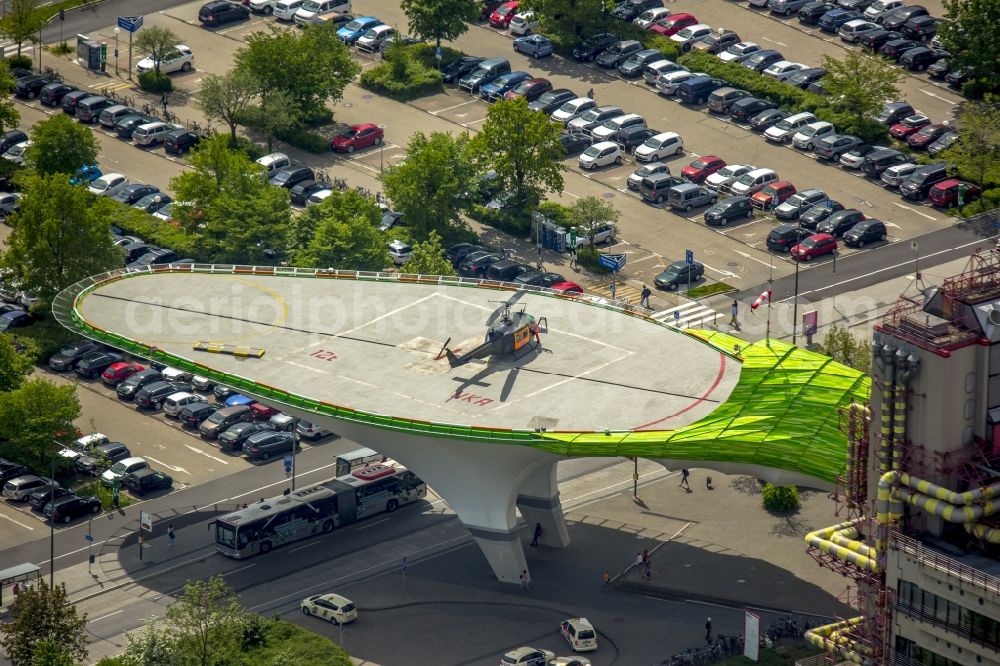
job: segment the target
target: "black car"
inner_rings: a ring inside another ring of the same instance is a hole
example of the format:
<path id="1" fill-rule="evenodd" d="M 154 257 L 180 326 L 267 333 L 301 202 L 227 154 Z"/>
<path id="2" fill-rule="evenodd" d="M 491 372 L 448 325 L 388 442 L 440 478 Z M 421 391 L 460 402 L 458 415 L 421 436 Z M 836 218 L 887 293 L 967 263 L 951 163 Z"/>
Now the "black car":
<path id="1" fill-rule="evenodd" d="M 762 132 L 786 118 L 792 116 L 791 112 L 775 108 L 771 108 L 758 113 L 751 118 L 749 123 L 752 130 Z"/>
<path id="2" fill-rule="evenodd" d="M 734 102 L 730 108 L 730 116 L 732 120 L 742 123 L 747 122 L 754 116 L 763 111 L 776 108 L 776 105 L 771 101 L 753 97 L 745 97 Z"/>
<path id="3" fill-rule="evenodd" d="M 960 135 L 958 131 L 948 131 L 928 146 L 928 154 L 932 157 L 936 156 L 940 153 L 953 145 Z"/>
<path id="4" fill-rule="evenodd" d="M 154 213 L 168 204 L 172 202 L 172 197 L 162 192 L 155 192 L 146 195 L 134 203 L 133 207 L 144 211 L 148 213 Z"/>
<path id="5" fill-rule="evenodd" d="M 220 404 L 204 402 L 195 402 L 184 406 L 177 417 L 184 427 L 195 429 L 205 420 L 221 408 Z"/>
<path id="6" fill-rule="evenodd" d="M 307 179 L 296 184 L 291 188 L 289 194 L 291 202 L 296 205 L 304 206 L 312 194 L 321 190 L 330 188 L 328 184 L 320 183 L 311 179 Z"/>
<path id="7" fill-rule="evenodd" d="M 573 91 L 563 88 L 548 91 L 533 101 L 529 102 L 529 109 L 547 114 L 548 115 L 559 109 L 564 103 L 577 97 Z"/>
<path id="8" fill-rule="evenodd" d="M 135 261 L 145 254 L 158 248 L 142 241 L 127 244 L 123 246 L 124 256 L 124 261 L 126 265 Z"/>
<path id="9" fill-rule="evenodd" d="M 64 112 L 71 115 L 75 114 L 77 103 L 83 99 L 93 96 L 92 92 L 80 90 L 76 90 L 65 93 L 60 100 L 61 107 Z"/>
<path id="10" fill-rule="evenodd" d="M 137 183 L 133 183 L 124 187 L 116 194 L 111 197 L 114 200 L 128 205 L 132 205 L 140 199 L 150 194 L 159 192 L 159 188 L 152 185 Z"/>
<path id="11" fill-rule="evenodd" d="M 79 340 L 64 347 L 49 359 L 48 365 L 51 370 L 62 372 L 72 370 L 76 362 L 88 354 L 103 349 L 101 344 L 91 340 Z"/>
<path id="12" fill-rule="evenodd" d="M 630 153 L 654 136 L 658 134 L 656 130 L 640 127 L 633 127 L 620 130 L 615 136 L 614 141 L 620 145 L 625 152 Z"/>
<path id="13" fill-rule="evenodd" d="M 89 353 L 78 361 L 75 365 L 74 370 L 76 374 L 84 378 L 94 378 L 98 376 L 109 366 L 113 363 L 123 361 L 123 356 L 119 353 L 103 350 Z"/>
<path id="14" fill-rule="evenodd" d="M 26 77 L 17 80 L 14 90 L 14 95 L 19 98 L 34 99 L 38 96 L 43 87 L 53 82 L 52 78 L 42 75 L 35 75 Z"/>
<path id="15" fill-rule="evenodd" d="M 827 74 L 827 70 L 823 68 L 810 68 L 805 70 L 800 70 L 789 75 L 781 80 L 785 82 L 800 88 L 804 89 L 817 82 Z"/>
<path id="16" fill-rule="evenodd" d="M 152 116 L 136 114 L 126 116 L 118 121 L 115 125 L 115 130 L 118 137 L 127 140 L 131 140 L 134 130 L 138 127 L 142 125 L 158 121 L 158 119 Z"/>
<path id="17" fill-rule="evenodd" d="M 76 91 L 77 87 L 61 82 L 52 82 L 42 87 L 38 96 L 41 103 L 46 106 L 53 107 L 59 106 L 64 95 L 70 92 Z"/>
<path id="18" fill-rule="evenodd" d="M 800 9 L 797 15 L 799 22 L 806 25 L 814 25 L 818 24 L 819 18 L 829 11 L 837 8 L 836 4 L 822 0 L 816 0 L 805 5 Z"/>
<path id="19" fill-rule="evenodd" d="M 134 400 L 137 405 L 141 408 L 148 409 L 157 409 L 161 408 L 164 401 L 171 394 L 182 391 L 186 391 L 190 392 L 192 387 L 188 384 L 177 382 L 172 382 L 158 381 L 150 384 L 142 388 L 136 392 Z"/>
<path id="20" fill-rule="evenodd" d="M 201 7 L 198 14 L 198 20 L 205 26 L 210 27 L 214 27 L 222 25 L 226 23 L 248 19 L 250 15 L 250 9 L 243 5 L 225 1 L 209 2 Z"/>
<path id="21" fill-rule="evenodd" d="M 574 59 L 584 61 L 594 61 L 600 53 L 617 43 L 618 39 L 613 33 L 601 33 L 588 38 L 581 43 L 574 47 L 572 54 Z"/>
<path id="22" fill-rule="evenodd" d="M 0 141 L 0 154 L 7 152 L 9 149 L 18 144 L 29 140 L 29 138 L 24 131 L 13 129 L 4 133 Z"/>
<path id="23" fill-rule="evenodd" d="M 457 272 L 460 276 L 467 277 L 481 277 L 489 266 L 496 262 L 502 260 L 501 256 L 487 252 L 476 252 L 465 257 L 461 263 Z"/>
<path id="24" fill-rule="evenodd" d="M 70 523 L 73 519 L 83 516 L 101 513 L 101 501 L 96 497 L 82 497 L 74 495 L 67 495 L 56 499 L 44 506 L 43 513 L 52 522 Z"/>
<path id="25" fill-rule="evenodd" d="M 766 246 L 770 249 L 780 252 L 790 252 L 791 248 L 812 234 L 809 230 L 801 228 L 798 224 L 783 223 L 777 226 L 770 231 L 766 239 Z"/>
<path id="26" fill-rule="evenodd" d="M 860 37 L 858 43 L 865 47 L 874 51 L 878 51 L 886 42 L 903 38 L 902 33 L 884 29 L 880 29 L 868 33 Z"/>
<path id="27" fill-rule="evenodd" d="M 656 49 L 644 49 L 633 54 L 618 66 L 618 71 L 623 77 L 630 78 L 636 78 L 642 75 L 647 65 L 665 58 L 662 52 Z"/>
<path id="28" fill-rule="evenodd" d="M 623 40 L 616 43 L 602 52 L 595 61 L 599 67 L 611 69 L 615 69 L 631 55 L 643 49 L 643 45 L 639 42 L 635 40 Z"/>
<path id="29" fill-rule="evenodd" d="M 126 445 L 120 442 L 109 442 L 95 447 L 87 454 L 78 456 L 74 461 L 75 468 L 82 473 L 96 476 L 103 471 L 102 467 L 132 456 L 131 452 Z"/>
<path id="30" fill-rule="evenodd" d="M 453 61 L 443 66 L 441 70 L 442 78 L 445 83 L 457 83 L 461 78 L 475 70 L 484 59 L 479 57 L 469 56 L 464 56 Z"/>
<path id="31" fill-rule="evenodd" d="M 927 67 L 926 72 L 930 78 L 938 80 L 944 80 L 951 68 L 950 61 L 948 58 L 942 58 Z"/>
<path id="32" fill-rule="evenodd" d="M 928 11 L 925 7 L 918 5 L 900 7 L 890 12 L 883 17 L 882 22 L 883 27 L 890 30 L 898 30 L 908 21 L 916 17 L 929 15 Z"/>
<path id="33" fill-rule="evenodd" d="M 876 115 L 875 120 L 886 126 L 890 127 L 904 118 L 915 114 L 916 112 L 912 106 L 906 102 L 891 102 L 884 105 L 881 111 Z"/>
<path id="34" fill-rule="evenodd" d="M 682 285 L 691 284 L 698 281 L 704 274 L 704 265 L 699 262 L 695 261 L 689 264 L 684 261 L 678 261 L 672 263 L 662 272 L 654 278 L 654 283 L 657 288 L 664 289 L 677 289 Z"/>
<path id="35" fill-rule="evenodd" d="M 887 231 L 883 222 L 876 219 L 867 219 L 859 222 L 843 234 L 843 240 L 846 245 L 862 248 L 866 244 L 885 240 L 887 236 Z"/>
<path id="36" fill-rule="evenodd" d="M 910 39 L 902 38 L 886 42 L 879 51 L 880 54 L 897 62 L 906 51 L 921 45 L 920 43 Z"/>
<path id="37" fill-rule="evenodd" d="M 838 237 L 842 236 L 850 229 L 860 222 L 865 219 L 864 213 L 856 209 L 846 209 L 835 212 L 817 225 L 816 230 L 819 233 L 826 233 Z"/>
<path id="38" fill-rule="evenodd" d="M 143 268 L 154 265 L 168 264 L 176 261 L 181 258 L 175 251 L 168 249 L 154 248 L 143 254 L 135 260 L 127 264 L 126 267 L 136 269 Z"/>
<path id="39" fill-rule="evenodd" d="M 159 370 L 150 368 L 136 373 L 123 380 L 116 388 L 116 393 L 120 399 L 131 400 L 140 389 L 155 382 L 162 380 L 162 376 Z"/>
<path id="40" fill-rule="evenodd" d="M 265 422 L 243 421 L 231 426 L 219 435 L 217 439 L 220 448 L 234 451 L 241 450 L 247 439 L 256 434 L 263 432 L 271 432 L 276 429 L 270 424 Z"/>
<path id="41" fill-rule="evenodd" d="M 945 76 L 945 80 L 950 86 L 960 87 L 973 76 L 974 71 L 971 67 L 965 66 L 959 66 L 948 72 Z"/>
<path id="42" fill-rule="evenodd" d="M 488 248 L 479 245 L 467 243 L 459 243 L 448 248 L 445 252 L 445 257 L 451 262 L 453 266 L 457 268 L 460 263 L 469 255 L 476 252 L 489 252 Z"/>
<path id="43" fill-rule="evenodd" d="M 243 444 L 244 454 L 250 459 L 267 460 L 276 455 L 281 455 L 292 451 L 296 444 L 294 434 L 286 432 L 261 432 L 249 437 Z"/>
<path id="44" fill-rule="evenodd" d="M 124 485 L 134 494 L 141 495 L 163 489 L 170 489 L 172 486 L 172 478 L 163 472 L 155 471 L 147 467 L 125 475 L 123 478 Z"/>
<path id="45" fill-rule="evenodd" d="M 199 143 L 202 136 L 195 132 L 189 130 L 179 129 L 171 132 L 167 134 L 163 141 L 163 146 L 166 152 L 180 155 L 188 151 Z"/>
<path id="46" fill-rule="evenodd" d="M 42 511 L 46 504 L 60 498 L 71 495 L 75 495 L 74 491 L 70 489 L 59 487 L 54 488 L 48 488 L 34 492 L 29 495 L 28 501 L 32 509 L 38 511 Z"/>
<path id="47" fill-rule="evenodd" d="M 832 200 L 829 200 L 821 205 L 811 207 L 801 214 L 798 221 L 800 226 L 807 229 L 815 230 L 820 223 L 835 213 L 844 209 L 843 204 Z"/>
<path id="48" fill-rule="evenodd" d="M 675 91 L 675 96 L 684 103 L 697 106 L 703 104 L 714 91 L 728 84 L 723 79 L 706 76 L 696 76 L 680 84 Z"/>
<path id="49" fill-rule="evenodd" d="M 563 275 L 557 273 L 538 271 L 530 271 L 521 274 L 514 279 L 514 283 L 549 288 L 556 284 L 567 281 Z"/>
<path id="50" fill-rule="evenodd" d="M 948 53 L 944 51 L 920 46 L 904 52 L 900 59 L 900 64 L 907 69 L 913 71 L 923 71 L 936 62 L 947 57 Z"/>
<path id="51" fill-rule="evenodd" d="M 781 53 L 775 50 L 766 49 L 756 52 L 751 55 L 740 63 L 745 68 L 753 70 L 758 72 L 762 72 L 773 64 L 784 59 Z"/>
<path id="52" fill-rule="evenodd" d="M 559 136 L 559 141 L 562 145 L 567 156 L 577 155 L 585 150 L 591 145 L 592 139 L 590 135 L 582 133 L 564 132 Z"/>
<path id="53" fill-rule="evenodd" d="M 753 208 L 748 197 L 742 196 L 732 196 L 724 199 L 715 204 L 704 213 L 704 220 L 706 224 L 711 225 L 725 226 L 731 221 L 743 218 L 750 219 L 753 213 Z"/>
<path id="54" fill-rule="evenodd" d="M 905 37 L 920 41 L 928 41 L 936 35 L 939 23 L 938 19 L 928 15 L 924 15 L 910 18 L 901 26 L 900 31 Z"/>
<path id="55" fill-rule="evenodd" d="M 217 384 L 212 390 L 215 400 L 223 402 L 237 392 L 232 388 L 222 384 Z"/>
<path id="56" fill-rule="evenodd" d="M 8 481 L 15 478 L 26 475 L 31 474 L 31 471 L 24 465 L 3 459 L 0 459 L 0 487 Z"/>
<path id="57" fill-rule="evenodd" d="M 861 169 L 868 177 L 877 178 L 889 167 L 907 162 L 909 158 L 903 153 L 893 149 L 884 148 L 873 151 L 866 156 L 862 164 Z"/>
<path id="58" fill-rule="evenodd" d="M 611 11 L 610 15 L 615 18 L 625 21 L 632 21 L 645 11 L 652 8 L 663 6 L 662 0 L 626 0 Z"/>
<path id="59" fill-rule="evenodd" d="M 304 165 L 292 165 L 290 166 L 281 168 L 274 171 L 270 174 L 269 183 L 272 185 L 288 189 L 300 182 L 307 180 L 315 180 L 315 173 L 311 167 Z"/>

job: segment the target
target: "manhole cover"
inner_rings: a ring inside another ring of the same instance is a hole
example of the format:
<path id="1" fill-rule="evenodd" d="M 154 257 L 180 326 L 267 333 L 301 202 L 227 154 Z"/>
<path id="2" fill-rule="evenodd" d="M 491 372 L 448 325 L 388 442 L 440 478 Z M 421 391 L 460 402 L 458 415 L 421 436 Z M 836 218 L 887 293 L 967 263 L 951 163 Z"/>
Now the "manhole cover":
<path id="1" fill-rule="evenodd" d="M 342 104 L 343 107 L 348 108 L 352 106 L 352 104 L 350 103 L 345 103 L 347 102 L 343 103 Z"/>
<path id="2" fill-rule="evenodd" d="M 609 199 L 614 197 L 615 196 L 615 192 L 605 192 L 600 195 L 604 198 Z"/>
<path id="3" fill-rule="evenodd" d="M 737 267 L 740 265 L 736 262 L 728 262 L 728 264 L 727 265 L 731 267 Z"/>

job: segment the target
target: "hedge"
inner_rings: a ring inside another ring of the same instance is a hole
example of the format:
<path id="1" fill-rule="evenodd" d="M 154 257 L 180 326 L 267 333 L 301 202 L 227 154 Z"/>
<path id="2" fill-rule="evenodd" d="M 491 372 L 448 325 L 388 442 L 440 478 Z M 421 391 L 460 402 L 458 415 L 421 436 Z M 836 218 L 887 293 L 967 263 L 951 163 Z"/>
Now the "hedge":
<path id="1" fill-rule="evenodd" d="M 172 223 L 163 221 L 146 212 L 122 204 L 114 210 L 110 216 L 109 223 L 122 229 L 126 234 L 139 236 L 149 243 L 158 247 L 164 247 L 171 248 L 182 257 L 189 257 L 198 261 L 202 260 L 198 237 L 187 232 L 182 228 Z"/>
<path id="2" fill-rule="evenodd" d="M 330 141 L 321 134 L 315 131 L 299 127 L 290 130 L 286 132 L 281 132 L 277 134 L 277 138 L 291 145 L 315 154 L 324 154 L 330 150 Z"/>
<path id="3" fill-rule="evenodd" d="M 407 101 L 417 98 L 438 93 L 444 90 L 443 81 L 435 59 L 433 47 L 427 44 L 393 46 L 380 64 L 363 72 L 359 81 L 360 86 L 375 93 L 399 101 Z M 442 65 L 462 55 L 452 49 L 443 49 Z"/>
<path id="4" fill-rule="evenodd" d="M 154 69 L 140 73 L 138 81 L 141 88 L 146 91 L 156 93 L 169 92 L 173 90 L 173 83 L 169 76 L 161 72 L 158 76 Z"/>

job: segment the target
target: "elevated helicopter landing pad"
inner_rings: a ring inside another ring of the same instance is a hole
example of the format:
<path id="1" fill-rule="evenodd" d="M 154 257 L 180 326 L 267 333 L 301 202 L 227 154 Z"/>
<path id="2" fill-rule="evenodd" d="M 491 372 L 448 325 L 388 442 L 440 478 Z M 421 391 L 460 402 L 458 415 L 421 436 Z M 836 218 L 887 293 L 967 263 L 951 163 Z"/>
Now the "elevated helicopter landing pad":
<path id="1" fill-rule="evenodd" d="M 541 346 L 515 355 L 495 356 L 452 368 L 440 350 L 445 342 L 459 355 L 483 342 L 489 316 L 516 292 L 472 286 L 350 279 L 305 279 L 290 276 L 161 272 L 136 274 L 98 285 L 77 302 L 77 312 L 90 325 L 221 371 L 316 400 L 379 415 L 482 427 L 571 431 L 673 430 L 704 418 L 726 400 L 740 376 L 740 364 L 693 337 L 644 319 L 573 299 L 523 292 L 510 309 L 531 314 L 541 323 Z M 265 350 L 260 359 L 193 350 L 198 342 Z"/>

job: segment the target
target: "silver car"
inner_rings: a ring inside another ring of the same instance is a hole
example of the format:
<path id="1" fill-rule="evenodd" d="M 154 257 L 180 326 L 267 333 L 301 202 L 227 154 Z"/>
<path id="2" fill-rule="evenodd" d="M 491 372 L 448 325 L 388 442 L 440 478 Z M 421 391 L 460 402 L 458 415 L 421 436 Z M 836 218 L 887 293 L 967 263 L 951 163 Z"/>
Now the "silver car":
<path id="1" fill-rule="evenodd" d="M 813 0 L 768 0 L 767 5 L 770 11 L 777 14 L 781 14 L 785 16 L 789 16 L 793 13 L 797 13 L 802 7 Z"/>
<path id="2" fill-rule="evenodd" d="M 17 501 L 26 501 L 31 493 L 50 487 L 58 487 L 58 483 L 52 479 L 30 475 L 25 475 L 7 481 L 3 488 L 3 495 L 9 499 Z"/>
<path id="3" fill-rule="evenodd" d="M 905 163 L 893 166 L 885 170 L 880 177 L 882 182 L 886 185 L 893 188 L 898 188 L 919 166 L 914 163 Z"/>

